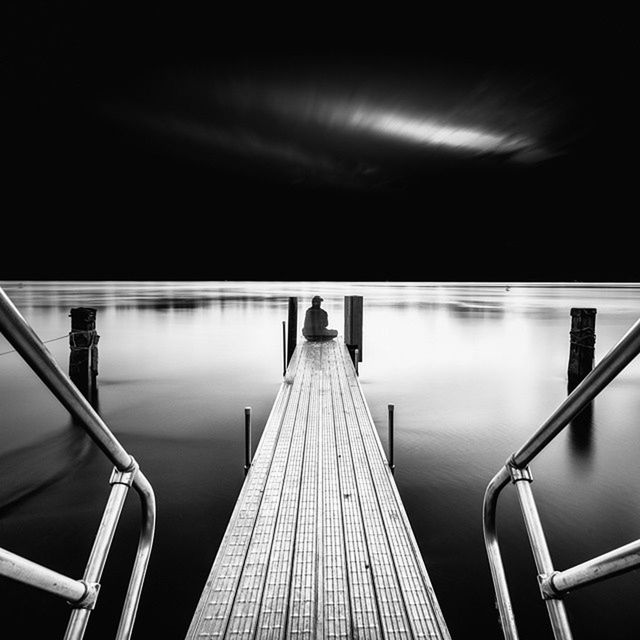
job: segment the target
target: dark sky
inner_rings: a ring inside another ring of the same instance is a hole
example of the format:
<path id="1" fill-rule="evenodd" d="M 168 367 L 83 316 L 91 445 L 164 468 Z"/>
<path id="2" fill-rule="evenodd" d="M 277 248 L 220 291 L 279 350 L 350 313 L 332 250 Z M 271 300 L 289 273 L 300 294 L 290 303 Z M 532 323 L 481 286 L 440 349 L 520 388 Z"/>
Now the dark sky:
<path id="1" fill-rule="evenodd" d="M 45 2 L 10 6 L 8 53 L 3 90 L 6 159 L 1 278 L 114 278 L 283 279 L 640 281 L 634 233 L 635 187 L 636 124 L 633 109 L 632 39 L 624 16 L 561 14 L 536 4 L 508 14 L 469 13 L 463 5 L 452 5 L 447 13 L 393 3 L 379 8 L 316 4 L 272 11 L 237 3 L 236 8 L 128 3 L 103 5 Z"/>

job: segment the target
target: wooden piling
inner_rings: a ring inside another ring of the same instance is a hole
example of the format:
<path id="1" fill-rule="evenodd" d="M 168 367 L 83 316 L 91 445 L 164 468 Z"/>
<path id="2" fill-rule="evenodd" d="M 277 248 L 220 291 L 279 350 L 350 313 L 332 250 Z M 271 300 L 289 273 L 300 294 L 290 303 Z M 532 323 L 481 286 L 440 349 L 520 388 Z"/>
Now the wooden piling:
<path id="1" fill-rule="evenodd" d="M 590 373 L 594 365 L 595 341 L 595 321 L 597 310 L 593 308 L 571 308 L 570 349 L 568 367 L 568 387 L 570 392 Z"/>
<path id="2" fill-rule="evenodd" d="M 69 335 L 70 346 L 69 367 L 69 376 L 84 396 L 91 400 L 95 392 L 96 384 L 96 378 L 98 374 L 98 346 L 99 336 L 96 329 L 96 316 L 97 312 L 96 308 L 80 307 L 72 308 L 70 313 L 71 321 L 71 331 Z"/>
<path id="3" fill-rule="evenodd" d="M 286 376 L 287 364 L 288 364 L 287 359 L 286 336 L 286 321 L 282 320 L 282 344 L 283 366 L 283 376 Z"/>
<path id="4" fill-rule="evenodd" d="M 287 366 L 290 362 L 297 345 L 298 321 L 297 319 L 298 315 L 298 301 L 297 297 L 289 297 L 288 306 L 288 325 L 287 348 Z"/>
<path id="5" fill-rule="evenodd" d="M 244 466 L 245 476 L 251 466 L 252 462 L 251 430 L 251 407 L 245 407 L 244 411 L 245 417 L 245 464 Z"/>
<path id="6" fill-rule="evenodd" d="M 394 404 L 388 404 L 388 449 L 389 453 L 388 460 L 388 464 L 392 472 L 395 468 L 394 459 Z"/>
<path id="7" fill-rule="evenodd" d="M 345 320 L 344 340 L 355 365 L 356 349 L 358 362 L 362 362 L 362 356 L 363 316 L 363 296 L 345 296 L 345 310 L 344 314 Z"/>

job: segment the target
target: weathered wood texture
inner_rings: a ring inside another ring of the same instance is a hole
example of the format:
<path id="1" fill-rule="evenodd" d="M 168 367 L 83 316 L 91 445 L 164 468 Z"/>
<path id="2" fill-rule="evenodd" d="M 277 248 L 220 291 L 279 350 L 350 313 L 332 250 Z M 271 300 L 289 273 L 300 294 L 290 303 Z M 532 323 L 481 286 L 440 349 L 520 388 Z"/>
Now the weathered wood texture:
<path id="1" fill-rule="evenodd" d="M 590 373 L 594 365 L 595 343 L 595 322 L 597 310 L 593 308 L 571 308 L 570 350 L 568 366 L 568 387 L 570 392 Z"/>
<path id="2" fill-rule="evenodd" d="M 267 639 L 298 638 L 319 640 L 325 638 L 393 639 L 450 638 L 346 347 L 335 341 L 321 343 L 303 343 L 297 348 L 278 395 L 187 634 L 188 640 L 223 638 Z"/>
<path id="3" fill-rule="evenodd" d="M 298 301 L 297 297 L 289 297 L 288 304 L 288 324 L 287 347 L 287 364 L 289 364 L 295 351 L 297 345 L 298 327 Z"/>
<path id="4" fill-rule="evenodd" d="M 345 296 L 344 301 L 344 315 L 345 319 L 344 340 L 351 355 L 353 361 L 355 350 L 358 349 L 358 362 L 362 362 L 363 350 L 363 296 Z"/>
<path id="5" fill-rule="evenodd" d="M 70 309 L 71 331 L 69 335 L 70 350 L 69 359 L 69 375 L 71 379 L 85 397 L 94 405 L 97 398 L 96 378 L 98 374 L 98 346 L 99 336 L 96 329 L 96 316 L 97 312 L 96 308 L 79 307 Z"/>

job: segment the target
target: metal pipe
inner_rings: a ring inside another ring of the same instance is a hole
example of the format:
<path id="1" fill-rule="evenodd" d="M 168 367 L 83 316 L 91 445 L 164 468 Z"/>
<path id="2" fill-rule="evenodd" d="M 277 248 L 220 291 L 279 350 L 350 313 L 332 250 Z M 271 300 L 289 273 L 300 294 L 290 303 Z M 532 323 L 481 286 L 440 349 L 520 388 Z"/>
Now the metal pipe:
<path id="1" fill-rule="evenodd" d="M 604 579 L 630 571 L 640 566 L 640 539 L 568 569 L 555 573 L 548 577 L 543 587 L 548 586 L 554 593 L 561 594 L 573 589 L 595 583 Z"/>
<path id="2" fill-rule="evenodd" d="M 245 464 L 244 466 L 245 474 L 247 473 L 252 463 L 251 446 L 251 407 L 245 407 L 244 411 L 245 417 Z"/>
<path id="3" fill-rule="evenodd" d="M 390 468 L 392 471 L 395 469 L 394 458 L 394 404 L 388 404 L 388 435 L 389 457 L 388 463 Z"/>
<path id="4" fill-rule="evenodd" d="M 88 585 L 82 581 L 73 579 L 10 552 L 0 547 L 0 575 L 37 588 L 72 602 L 82 602 L 87 595 Z"/>
<path id="5" fill-rule="evenodd" d="M 64 636 L 64 640 L 82 640 L 85 632 L 92 609 L 83 607 L 74 608 L 70 617 Z"/>
<path id="6" fill-rule="evenodd" d="M 286 336 L 286 321 L 282 320 L 282 337 L 283 359 L 283 376 L 286 375 L 287 365 L 287 359 Z"/>
<path id="7" fill-rule="evenodd" d="M 155 496 L 151 485 L 142 472 L 138 470 L 133 480 L 133 487 L 139 495 L 141 503 L 141 529 L 136 556 L 115 640 L 129 640 L 132 633 L 144 581 L 154 540 L 156 517 L 156 507 Z"/>
<path id="8" fill-rule="evenodd" d="M 122 473 L 115 470 L 110 480 L 111 490 L 85 570 L 83 580 L 88 583 L 99 583 L 127 495 L 133 476 L 136 472 Z M 64 640 L 79 640 L 83 638 L 90 615 L 94 605 L 90 607 L 76 607 L 70 617 L 65 634 Z"/>
<path id="9" fill-rule="evenodd" d="M 505 640 L 518 640 L 518 634 L 503 563 L 497 535 L 496 514 L 498 497 L 501 491 L 510 482 L 510 475 L 507 468 L 503 467 L 488 484 L 483 501 L 483 530 L 486 549 L 496 596 L 496 600 L 501 622 L 502 629 Z"/>
<path id="10" fill-rule="evenodd" d="M 528 441 L 515 453 L 512 459 L 513 466 L 520 468 L 526 467 L 535 456 L 572 420 L 594 399 L 596 395 L 612 381 L 628 363 L 640 353 L 640 321 L 639 319 L 623 337 L 553 413 Z"/>
<path id="11" fill-rule="evenodd" d="M 554 570 L 546 539 L 531 488 L 532 479 L 528 468 L 523 470 L 513 469 L 512 477 L 516 486 L 519 500 L 536 566 L 540 579 L 552 574 Z M 545 597 L 545 602 L 554 634 L 555 640 L 572 640 L 572 635 L 563 600 Z"/>
<path id="12" fill-rule="evenodd" d="M 15 349 L 57 398 L 77 420 L 116 467 L 123 471 L 131 467 L 132 459 L 89 403 L 82 395 L 60 367 L 34 331 L 25 320 L 1 287 L 0 290 L 0 330 Z"/>

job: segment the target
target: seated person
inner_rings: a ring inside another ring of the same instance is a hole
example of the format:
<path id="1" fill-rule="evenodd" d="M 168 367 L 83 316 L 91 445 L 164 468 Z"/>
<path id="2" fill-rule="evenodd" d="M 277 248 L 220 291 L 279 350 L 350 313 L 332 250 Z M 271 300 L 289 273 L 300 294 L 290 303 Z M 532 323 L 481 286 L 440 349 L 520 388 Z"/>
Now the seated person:
<path id="1" fill-rule="evenodd" d="M 335 338 L 338 334 L 337 330 L 327 329 L 328 323 L 328 315 L 326 311 L 319 306 L 323 300 L 319 295 L 312 298 L 312 306 L 306 312 L 302 333 L 305 338 L 310 341 L 327 341 Z"/>

